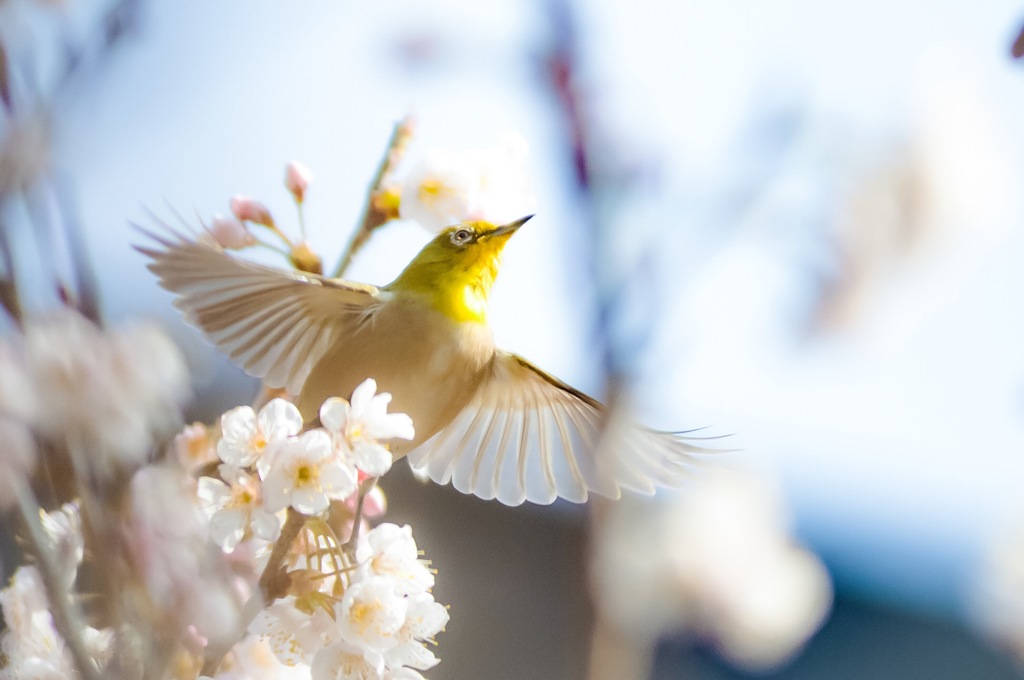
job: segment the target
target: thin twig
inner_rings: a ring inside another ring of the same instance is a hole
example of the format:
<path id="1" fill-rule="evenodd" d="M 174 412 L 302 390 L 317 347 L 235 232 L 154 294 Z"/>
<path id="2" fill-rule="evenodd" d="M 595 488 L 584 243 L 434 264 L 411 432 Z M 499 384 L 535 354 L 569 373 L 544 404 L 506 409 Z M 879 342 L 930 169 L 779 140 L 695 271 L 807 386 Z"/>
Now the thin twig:
<path id="1" fill-rule="evenodd" d="M 40 517 L 41 509 L 24 480 L 12 474 L 10 482 L 15 488 L 19 509 L 28 530 L 28 538 L 33 547 L 39 569 L 48 598 L 54 623 L 64 641 L 83 680 L 102 680 L 99 671 L 89 655 L 81 635 L 84 628 L 84 623 L 59 576 L 55 557 L 47 539 Z"/>
<path id="2" fill-rule="evenodd" d="M 342 276 L 349 266 L 354 257 L 369 239 L 374 230 L 387 223 L 389 217 L 377 207 L 375 198 L 399 163 L 413 134 L 414 124 L 411 116 L 407 116 L 396 124 L 384 155 L 371 182 L 361 218 L 358 227 L 350 239 L 332 275 L 336 278 Z"/>
<path id="3" fill-rule="evenodd" d="M 282 575 L 284 563 L 292 544 L 309 518 L 289 507 L 287 513 L 287 518 L 258 582 L 258 589 L 243 606 L 240 629 L 242 634 L 259 613 L 267 606 L 283 595 L 284 587 Z M 200 675 L 212 677 L 216 674 L 227 653 L 233 645 L 229 645 L 224 648 L 216 651 L 204 661 Z"/>

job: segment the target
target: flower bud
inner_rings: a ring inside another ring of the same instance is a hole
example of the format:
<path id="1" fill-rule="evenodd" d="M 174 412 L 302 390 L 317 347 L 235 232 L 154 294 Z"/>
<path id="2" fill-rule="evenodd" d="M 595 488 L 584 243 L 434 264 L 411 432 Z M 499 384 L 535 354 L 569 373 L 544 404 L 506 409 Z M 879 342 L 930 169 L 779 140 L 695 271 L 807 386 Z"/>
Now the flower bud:
<path id="1" fill-rule="evenodd" d="M 303 242 L 296 245 L 290 251 L 289 258 L 292 265 L 298 270 L 310 273 L 319 274 L 323 274 L 322 259 L 309 247 L 307 243 Z"/>
<path id="2" fill-rule="evenodd" d="M 235 217 L 225 217 L 216 213 L 209 228 L 209 233 L 221 247 L 231 250 L 238 250 L 253 245 L 257 242 L 255 237 L 251 234 L 243 222 Z"/>
<path id="3" fill-rule="evenodd" d="M 238 220 L 252 222 L 269 227 L 274 227 L 274 221 L 267 207 L 261 203 L 247 196 L 241 195 L 236 195 L 230 201 L 230 207 L 232 212 Z"/>
<path id="4" fill-rule="evenodd" d="M 292 161 L 286 165 L 285 180 L 285 185 L 288 190 L 294 197 L 297 203 L 303 203 L 306 190 L 313 179 L 313 175 L 310 169 L 305 165 L 296 161 Z"/>

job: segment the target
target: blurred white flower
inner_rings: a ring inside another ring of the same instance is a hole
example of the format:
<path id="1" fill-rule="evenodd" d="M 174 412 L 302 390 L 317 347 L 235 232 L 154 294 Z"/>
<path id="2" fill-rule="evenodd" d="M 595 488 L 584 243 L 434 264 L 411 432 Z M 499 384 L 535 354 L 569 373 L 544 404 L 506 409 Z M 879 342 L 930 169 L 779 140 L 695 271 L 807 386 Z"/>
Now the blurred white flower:
<path id="1" fill-rule="evenodd" d="M 470 213 L 480 181 L 471 163 L 464 157 L 453 152 L 439 149 L 430 152 L 411 168 L 402 185 L 399 207 L 400 218 L 413 220 L 429 231 L 438 232 L 446 227 L 464 220 Z"/>
<path id="2" fill-rule="evenodd" d="M 155 327 L 138 325 L 104 332 L 73 311 L 64 309 L 44 317 L 31 319 L 26 323 L 24 337 L 24 359 L 28 377 L 33 382 L 38 398 L 46 403 L 45 413 L 37 412 L 33 428 L 52 441 L 65 441 L 89 451 L 86 462 L 102 477 L 122 465 L 136 465 L 144 461 L 155 438 L 169 435 L 180 426 L 180 407 L 189 394 L 188 376 L 182 356 L 172 342 Z"/>
<path id="3" fill-rule="evenodd" d="M 393 580 L 383 576 L 371 576 L 348 586 L 335 611 L 336 618 L 343 640 L 370 651 L 383 652 L 398 644 L 397 636 L 405 622 L 408 602 L 395 588 Z"/>
<path id="4" fill-rule="evenodd" d="M 207 426 L 199 421 L 187 426 L 175 437 L 172 447 L 173 453 L 184 469 L 190 471 L 203 464 L 213 462 L 218 460 L 217 448 Z"/>
<path id="5" fill-rule="evenodd" d="M 231 552 L 243 539 L 248 529 L 259 538 L 269 541 L 275 540 L 280 532 L 280 523 L 277 516 L 263 507 L 261 485 L 257 476 L 249 474 L 237 466 L 222 464 L 218 469 L 221 479 L 202 477 L 197 482 L 197 494 L 210 514 L 210 535 L 214 542 L 226 552 Z"/>
<path id="6" fill-rule="evenodd" d="M 257 240 L 242 221 L 236 217 L 226 217 L 215 213 L 207 230 L 217 244 L 226 249 L 233 250 L 239 250 L 256 244 Z"/>
<path id="7" fill-rule="evenodd" d="M 291 506 L 300 513 L 311 515 L 318 514 L 326 510 L 331 499 L 343 500 L 357 490 L 357 474 L 355 469 L 337 456 L 331 437 L 323 430 L 317 429 L 275 443 L 270 451 L 263 486 L 264 502 L 267 510 L 276 511 Z"/>
<path id="8" fill-rule="evenodd" d="M 730 472 L 711 475 L 669 503 L 655 504 L 637 499 L 623 499 L 613 505 L 597 537 L 593 577 L 596 599 L 604 617 L 624 633 L 649 642 L 666 632 L 683 629 L 699 636 L 709 636 L 726 658 L 738 665 L 758 670 L 780 663 L 796 652 L 823 622 L 831 604 L 831 583 L 818 558 L 792 544 L 780 497 L 762 480 Z"/>
<path id="9" fill-rule="evenodd" d="M 41 576 L 35 566 L 25 564 L 16 571 L 9 586 L 0 592 L 0 606 L 2 606 L 6 628 L 0 638 L 0 648 L 6 658 L 4 666 L 0 671 L 0 677 L 13 679 L 28 678 L 43 680 L 64 680 L 77 675 L 70 655 L 63 640 L 56 631 Z M 99 630 L 88 627 L 82 633 L 82 639 L 91 658 L 102 668 L 104 662 L 109 656 L 112 634 L 110 630 Z"/>
<path id="10" fill-rule="evenodd" d="M 43 529 L 49 540 L 54 553 L 55 561 L 59 570 L 59 574 L 66 588 L 70 590 L 76 579 L 78 568 L 81 564 L 84 554 L 84 537 L 82 531 L 82 519 L 77 503 L 65 503 L 60 509 L 49 512 L 41 511 L 40 518 Z"/>
<path id="11" fill-rule="evenodd" d="M 367 379 L 353 390 L 351 403 L 341 398 L 334 397 L 325 401 L 320 410 L 320 420 L 324 427 L 333 437 L 336 445 L 343 447 L 346 456 L 358 469 L 371 476 L 380 476 L 390 469 L 392 462 L 391 452 L 379 441 L 395 438 L 410 440 L 414 438 L 414 426 L 408 415 L 401 413 L 387 414 L 387 407 L 391 400 L 390 393 L 376 394 L 376 382 L 372 379 Z"/>
<path id="12" fill-rule="evenodd" d="M 313 180 L 313 173 L 305 164 L 293 161 L 287 164 L 285 172 L 285 186 L 295 199 L 296 203 L 303 203 L 306 191 L 309 185 Z"/>
<path id="13" fill-rule="evenodd" d="M 534 199 L 527 185 L 525 168 L 526 142 L 520 136 L 508 135 L 498 147 L 459 154 L 446 150 L 434 150 L 429 152 L 410 168 L 402 184 L 399 212 L 402 219 L 412 219 L 428 230 L 437 232 L 450 225 L 467 220 L 483 220 L 500 224 L 522 217 L 532 211 Z"/>
<path id="14" fill-rule="evenodd" d="M 395 589 L 403 596 L 428 591 L 434 584 L 434 576 L 419 557 L 419 552 L 409 525 L 401 527 L 391 523 L 382 523 L 366 535 L 366 543 L 359 546 L 358 555 L 360 565 L 373 575 L 386 576 L 390 578 Z"/>
<path id="15" fill-rule="evenodd" d="M 175 468 L 150 466 L 138 471 L 131 482 L 130 513 L 125 531 L 125 538 L 137 570 L 141 574 L 147 591 L 161 617 L 154 625 L 169 626 L 180 633 L 193 626 L 199 634 L 218 646 L 231 640 L 240 623 L 240 602 L 234 588 L 233 579 L 222 553 L 208 543 L 206 525 L 187 478 Z"/>
<path id="16" fill-rule="evenodd" d="M 275 398 L 262 407 L 258 414 L 250 406 L 242 406 L 232 409 L 221 416 L 222 435 L 217 446 L 217 451 L 221 460 L 227 464 L 245 467 L 259 462 L 268 446 L 300 432 L 302 428 L 302 418 L 297 408 L 292 403 L 280 398 Z"/>

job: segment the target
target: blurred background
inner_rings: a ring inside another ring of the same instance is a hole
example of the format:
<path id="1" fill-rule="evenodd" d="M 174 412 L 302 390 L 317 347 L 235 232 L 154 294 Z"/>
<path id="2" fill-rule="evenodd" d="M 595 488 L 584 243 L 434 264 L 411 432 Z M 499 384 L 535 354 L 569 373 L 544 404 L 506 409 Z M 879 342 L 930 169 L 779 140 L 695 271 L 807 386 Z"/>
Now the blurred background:
<path id="1" fill-rule="evenodd" d="M 638 417 L 651 426 L 727 435 L 723 464 L 754 480 L 768 500 L 750 512 L 830 575 L 797 616 L 777 605 L 760 620 L 772 632 L 792 624 L 788 643 L 759 655 L 708 601 L 673 600 L 664 624 L 639 631 L 627 604 L 644 602 L 644 565 L 696 554 L 725 556 L 720 569 L 760 560 L 729 511 L 694 504 L 692 489 L 614 504 L 505 507 L 414 480 L 404 464 L 385 479 L 390 521 L 414 524 L 418 542 L 439 571 L 436 599 L 452 606 L 432 678 L 615 678 L 603 651 L 626 662 L 620 677 L 689 678 L 1013 678 L 1019 673 L 1012 651 L 1024 649 L 1024 498 L 1020 492 L 1024 461 L 1024 240 L 1021 197 L 1024 146 L 1024 64 L 1010 53 L 1024 22 L 1020 3 L 892 2 L 568 0 L 314 2 L 125 0 L 3 0 L 0 5 L 6 92 L 19 94 L 17 113 L 5 112 L 0 185 L 24 189 L 24 199 L 0 205 L 13 234 L 25 299 L 41 309 L 55 304 L 54 291 L 40 284 L 74 257 L 60 239 L 40 258 L 28 225 L 74 223 L 95 270 L 99 304 L 107 319 L 158 318 L 188 352 L 198 394 L 188 417 L 206 421 L 254 396 L 258 387 L 186 327 L 135 251 L 129 224 L 179 212 L 192 221 L 228 211 L 228 197 L 241 192 L 265 202 L 278 217 L 292 214 L 280 182 L 285 161 L 301 160 L 316 173 L 305 206 L 310 244 L 333 264 L 354 227 L 395 121 L 411 113 L 417 122 L 411 157 L 433 150 L 495 147 L 509 132 L 522 138 L 537 217 L 508 244 L 490 315 L 498 343 L 598 397 L 622 380 Z M 390 281 L 431 236 L 412 222 L 396 222 L 376 234 L 346 276 L 379 285 Z M 764 585 L 784 605 L 806 595 L 803 578 Z M 662 526 L 645 545 L 626 545 L 614 527 Z M 707 520 L 700 533 L 673 524 L 686 512 Z M 729 553 L 707 535 L 743 546 Z"/>

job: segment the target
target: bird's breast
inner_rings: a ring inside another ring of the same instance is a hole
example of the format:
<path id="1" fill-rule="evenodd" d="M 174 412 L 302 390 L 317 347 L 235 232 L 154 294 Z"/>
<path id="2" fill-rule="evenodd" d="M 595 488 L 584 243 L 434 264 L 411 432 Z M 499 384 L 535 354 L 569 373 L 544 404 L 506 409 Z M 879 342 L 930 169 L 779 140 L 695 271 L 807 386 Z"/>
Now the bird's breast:
<path id="1" fill-rule="evenodd" d="M 397 458 L 429 438 L 452 420 L 466 405 L 474 394 L 494 355 L 493 337 L 487 325 L 473 322 L 455 322 L 420 301 L 398 298 L 384 303 L 361 323 L 336 340 L 313 368 L 296 402 L 306 421 L 314 419 L 322 402 L 333 396 L 348 398 L 355 387 L 369 377 L 377 381 L 378 391 L 392 393 L 390 411 L 407 413 L 413 420 L 417 437 L 410 443 L 392 443 Z"/>

